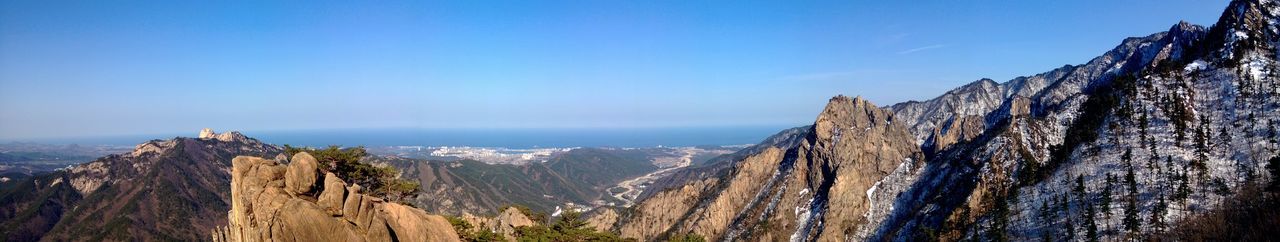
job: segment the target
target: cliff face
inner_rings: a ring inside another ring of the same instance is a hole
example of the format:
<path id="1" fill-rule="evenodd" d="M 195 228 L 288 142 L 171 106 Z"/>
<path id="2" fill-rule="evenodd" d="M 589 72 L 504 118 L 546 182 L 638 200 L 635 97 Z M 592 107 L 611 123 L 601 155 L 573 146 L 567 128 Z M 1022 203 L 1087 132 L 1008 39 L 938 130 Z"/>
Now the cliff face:
<path id="1" fill-rule="evenodd" d="M 859 229 L 869 223 L 868 218 L 879 216 L 868 213 L 870 207 L 887 205 L 875 204 L 884 193 L 895 194 L 896 188 L 879 187 L 881 181 L 915 172 L 924 158 L 908 129 L 889 112 L 861 99 L 840 96 L 832 99 L 802 140 L 796 143 L 784 143 L 791 147 L 768 147 L 759 150 L 732 164 L 725 177 L 712 177 L 696 180 L 658 192 L 634 207 L 631 213 L 622 215 L 617 225 L 623 236 L 651 240 L 675 234 L 694 233 L 713 239 L 738 240 L 841 240 L 854 237 Z"/>
<path id="2" fill-rule="evenodd" d="M 348 186 L 334 174 L 318 170 L 315 159 L 304 152 L 296 154 L 286 166 L 282 160 L 271 160 L 254 157 L 240 156 L 232 160 L 231 200 L 232 205 L 228 215 L 228 226 L 215 229 L 212 237 L 213 241 L 457 241 L 459 237 L 449 222 L 441 216 L 430 215 L 421 210 L 390 202 L 360 193 L 359 185 Z"/>

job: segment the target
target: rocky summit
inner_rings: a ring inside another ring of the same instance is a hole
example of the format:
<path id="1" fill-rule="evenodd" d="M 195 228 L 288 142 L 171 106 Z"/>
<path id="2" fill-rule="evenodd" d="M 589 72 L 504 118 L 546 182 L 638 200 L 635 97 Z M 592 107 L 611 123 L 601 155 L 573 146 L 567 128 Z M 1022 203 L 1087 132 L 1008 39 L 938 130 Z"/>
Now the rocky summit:
<path id="1" fill-rule="evenodd" d="M 317 160 L 307 153 L 303 152 L 295 155 L 284 164 L 280 161 L 247 156 L 236 157 L 232 161 L 231 197 L 232 202 L 227 226 L 216 229 L 212 234 L 212 240 L 217 241 L 458 241 L 459 236 L 446 218 L 436 215 L 430 215 L 421 210 L 396 203 L 386 202 L 379 198 L 363 194 L 359 185 L 348 185 L 332 173 L 323 172 L 317 168 Z"/>

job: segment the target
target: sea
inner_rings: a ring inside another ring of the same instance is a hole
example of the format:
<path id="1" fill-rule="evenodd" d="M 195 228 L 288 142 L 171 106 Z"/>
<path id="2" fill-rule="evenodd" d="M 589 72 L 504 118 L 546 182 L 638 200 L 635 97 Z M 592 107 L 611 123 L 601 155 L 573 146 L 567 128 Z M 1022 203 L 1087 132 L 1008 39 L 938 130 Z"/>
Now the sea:
<path id="1" fill-rule="evenodd" d="M 242 131 L 245 135 L 270 144 L 321 147 L 330 145 L 347 146 L 460 146 L 483 147 L 524 148 L 599 147 L 636 147 L 720 145 L 738 145 L 758 143 L 767 137 L 790 127 L 786 126 L 736 126 L 732 127 L 628 128 L 482 129 L 340 129 L 272 131 Z M 175 137 L 195 137 L 199 130 L 194 130 L 188 134 L 130 135 L 112 136 L 47 138 L 43 139 L 7 140 L 1 142 L 30 142 L 52 144 L 108 145 L 135 145 L 152 139 L 169 139 Z"/>

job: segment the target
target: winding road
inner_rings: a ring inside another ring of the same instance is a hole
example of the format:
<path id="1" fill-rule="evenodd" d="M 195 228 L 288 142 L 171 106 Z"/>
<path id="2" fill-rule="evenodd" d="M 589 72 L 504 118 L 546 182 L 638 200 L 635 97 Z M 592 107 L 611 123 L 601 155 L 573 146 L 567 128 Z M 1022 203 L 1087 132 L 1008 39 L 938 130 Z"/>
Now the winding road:
<path id="1" fill-rule="evenodd" d="M 676 165 L 665 168 L 631 179 L 620 182 L 614 187 L 625 189 L 625 191 L 618 193 L 612 193 L 613 188 L 608 189 L 612 196 L 620 200 L 624 201 L 623 207 L 629 207 L 634 205 L 634 201 L 643 191 L 642 185 L 653 181 L 664 176 L 668 173 L 681 168 L 691 165 L 693 156 L 695 152 L 689 149 L 682 150 L 684 154 Z"/>

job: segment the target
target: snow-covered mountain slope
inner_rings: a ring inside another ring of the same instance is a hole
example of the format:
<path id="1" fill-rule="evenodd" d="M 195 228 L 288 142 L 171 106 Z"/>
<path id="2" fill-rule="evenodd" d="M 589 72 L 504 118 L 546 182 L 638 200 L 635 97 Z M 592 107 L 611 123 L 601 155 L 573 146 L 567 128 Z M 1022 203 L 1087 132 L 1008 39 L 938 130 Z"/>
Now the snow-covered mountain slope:
<path id="1" fill-rule="evenodd" d="M 843 133 L 822 131 L 831 103 L 801 143 L 787 143 L 723 162 L 724 171 L 672 180 L 633 207 L 623 211 L 615 227 L 625 236 L 648 239 L 692 232 L 721 240 L 779 239 L 802 240 L 1037 240 L 1044 237 L 1066 240 L 1154 238 L 1177 221 L 1207 211 L 1246 184 L 1275 179 L 1263 170 L 1263 162 L 1277 155 L 1280 90 L 1276 73 L 1278 4 L 1269 0 L 1239 0 L 1231 2 L 1218 22 L 1207 28 L 1180 21 L 1165 32 L 1124 39 L 1117 47 L 1089 61 L 999 83 L 985 79 L 970 83 L 930 100 L 906 102 L 885 107 L 885 124 L 903 125 L 907 147 L 875 138 L 884 135 L 848 140 L 853 143 L 882 145 L 872 160 L 892 163 L 874 165 L 876 174 L 857 169 L 831 169 L 833 163 L 867 163 L 866 156 L 849 156 L 859 150 L 815 148 L 815 140 L 841 140 Z M 823 190 L 824 184 L 839 184 L 855 180 L 854 191 Z M 819 150 L 833 154 L 816 160 L 810 154 Z M 840 115 L 865 115 L 876 111 L 854 111 Z M 919 151 L 923 157 L 897 155 Z"/>
<path id="2" fill-rule="evenodd" d="M 1241 185 L 1261 178 L 1262 162 L 1276 154 L 1277 91 L 1275 75 L 1276 4 L 1269 1 L 1233 1 L 1219 22 L 1208 29 L 1183 22 L 1172 27 L 1169 31 L 1123 41 L 1122 45 L 1083 65 L 1060 68 L 1040 76 L 1071 69 L 1068 73 L 1023 100 L 1022 94 L 1010 94 L 996 111 L 986 114 L 988 129 L 968 143 L 938 149 L 913 192 L 898 198 L 909 208 L 893 212 L 878 236 L 907 240 L 921 236 L 945 239 L 977 238 L 1030 240 L 1043 237 L 1076 239 L 1141 237 L 1156 234 L 1173 222 L 1197 211 L 1205 211 Z M 990 102 L 973 102 L 970 107 L 989 108 Z M 912 112 L 906 105 L 895 105 L 895 110 Z"/>

